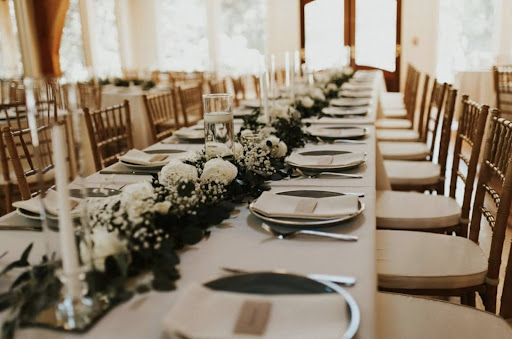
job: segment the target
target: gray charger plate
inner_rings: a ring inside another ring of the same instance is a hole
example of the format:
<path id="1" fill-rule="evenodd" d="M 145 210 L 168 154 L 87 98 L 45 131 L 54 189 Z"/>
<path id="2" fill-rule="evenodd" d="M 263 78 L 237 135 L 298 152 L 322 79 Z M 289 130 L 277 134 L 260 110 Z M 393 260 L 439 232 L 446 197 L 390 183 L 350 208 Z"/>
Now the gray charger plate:
<path id="1" fill-rule="evenodd" d="M 291 228 L 318 228 L 337 225 L 341 223 L 352 219 L 364 212 L 365 206 L 363 202 L 359 201 L 359 207 L 357 213 L 337 218 L 324 220 L 318 219 L 308 219 L 286 218 L 282 218 L 266 216 L 254 210 L 253 207 L 254 202 L 249 205 L 250 212 L 258 218 L 268 222 Z M 345 195 L 342 193 L 329 191 L 311 190 L 293 190 L 291 191 L 287 191 L 276 193 L 279 195 L 283 195 L 314 198 L 324 198 Z"/>
<path id="2" fill-rule="evenodd" d="M 331 282 L 325 282 L 313 280 L 304 276 L 289 274 L 270 272 L 257 272 L 253 273 L 238 274 L 213 280 L 206 283 L 203 285 L 213 290 L 228 292 L 253 294 L 262 295 L 288 295 L 337 293 L 343 297 L 347 305 L 349 312 L 350 322 L 348 327 L 340 338 L 347 339 L 353 338 L 359 328 L 360 320 L 360 310 L 355 300 L 347 291 Z"/>
<path id="3" fill-rule="evenodd" d="M 352 169 L 358 167 L 366 162 L 366 157 L 358 162 L 344 165 L 337 167 L 316 167 L 312 168 L 310 167 L 298 166 L 290 165 L 299 169 L 303 171 L 310 172 L 324 172 L 326 171 L 333 172 Z M 299 154 L 307 156 L 322 156 L 331 155 L 331 156 L 349 153 L 352 153 L 348 151 L 326 150 L 319 150 L 315 151 L 310 151 L 300 152 Z"/>
<path id="4" fill-rule="evenodd" d="M 317 128 L 317 130 L 325 129 L 332 130 L 348 130 L 353 129 L 362 130 L 362 134 L 361 135 L 351 136 L 341 136 L 337 137 L 318 134 L 314 135 L 313 136 L 321 138 L 326 140 L 347 139 L 361 139 L 367 137 L 369 134 L 369 129 L 367 128 L 361 127 L 339 126 L 327 126 L 329 127 L 325 127 Z"/>

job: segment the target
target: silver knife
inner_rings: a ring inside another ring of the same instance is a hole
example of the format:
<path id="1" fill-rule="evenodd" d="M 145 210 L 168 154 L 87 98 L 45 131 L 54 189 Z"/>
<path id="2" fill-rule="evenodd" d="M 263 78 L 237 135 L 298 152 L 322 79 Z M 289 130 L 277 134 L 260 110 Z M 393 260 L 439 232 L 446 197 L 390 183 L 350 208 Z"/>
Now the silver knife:
<path id="1" fill-rule="evenodd" d="M 301 273 L 295 275 L 305 276 L 311 279 L 316 280 L 320 280 L 333 282 L 339 284 L 346 286 L 353 286 L 356 282 L 356 278 L 351 276 L 332 275 L 324 274 L 299 274 Z M 232 274 L 236 274 L 255 273 L 248 270 L 226 267 L 221 267 L 222 270 Z M 273 270 L 269 271 L 274 273 L 291 274 L 296 274 L 285 270 Z"/>
<path id="2" fill-rule="evenodd" d="M 148 175 L 157 174 L 157 172 L 145 172 L 127 171 L 122 171 L 106 170 L 102 170 L 98 173 L 103 174 L 110 174 L 129 175 Z"/>

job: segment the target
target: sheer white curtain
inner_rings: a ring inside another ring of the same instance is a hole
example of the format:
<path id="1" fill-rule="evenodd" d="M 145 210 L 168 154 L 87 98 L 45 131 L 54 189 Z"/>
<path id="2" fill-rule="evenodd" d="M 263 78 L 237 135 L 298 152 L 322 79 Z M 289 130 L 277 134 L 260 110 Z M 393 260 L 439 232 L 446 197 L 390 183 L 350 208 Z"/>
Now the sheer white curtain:
<path id="1" fill-rule="evenodd" d="M 17 31 L 14 16 L 14 11 L 13 4 L 9 1 L 0 1 L 0 78 L 20 76 L 22 72 L 21 57 L 17 40 Z"/>

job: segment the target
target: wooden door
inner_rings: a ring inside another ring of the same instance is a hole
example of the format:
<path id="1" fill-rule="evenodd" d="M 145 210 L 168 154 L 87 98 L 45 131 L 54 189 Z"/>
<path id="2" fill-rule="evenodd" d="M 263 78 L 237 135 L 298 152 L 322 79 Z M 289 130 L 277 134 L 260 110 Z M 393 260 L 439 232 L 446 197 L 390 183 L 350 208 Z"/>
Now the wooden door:
<path id="1" fill-rule="evenodd" d="M 350 47 L 350 53 L 346 57 L 346 62 L 356 69 L 381 69 L 384 74 L 388 91 L 399 91 L 400 57 L 400 36 L 401 0 L 300 0 L 301 22 L 301 44 L 303 57 L 308 59 L 308 65 L 313 62 L 313 68 L 320 68 L 323 64 L 327 67 L 334 67 L 337 61 L 333 55 L 337 55 L 340 60 L 344 58 L 345 51 Z M 309 49 L 307 45 L 315 45 Z M 322 26 L 326 28 L 321 31 Z"/>

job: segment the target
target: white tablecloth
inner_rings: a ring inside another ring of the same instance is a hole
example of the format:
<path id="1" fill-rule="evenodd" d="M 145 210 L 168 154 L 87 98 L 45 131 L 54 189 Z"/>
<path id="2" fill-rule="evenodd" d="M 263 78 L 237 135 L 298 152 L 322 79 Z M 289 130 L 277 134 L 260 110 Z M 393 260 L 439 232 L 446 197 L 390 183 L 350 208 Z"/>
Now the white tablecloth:
<path id="1" fill-rule="evenodd" d="M 349 275 L 357 277 L 357 284 L 347 289 L 357 301 L 361 311 L 361 325 L 356 338 L 375 338 L 377 334 L 376 294 L 377 290 L 376 255 L 375 178 L 377 166 L 374 128 L 365 145 L 333 145 L 328 147 L 367 152 L 369 160 L 366 165 L 353 171 L 363 175 L 364 179 L 294 179 L 271 183 L 272 191 L 277 192 L 287 190 L 304 189 L 305 184 L 320 190 L 363 193 L 361 200 L 365 205 L 364 213 L 348 222 L 326 229 L 326 231 L 360 236 L 358 242 L 344 242 L 326 239 L 299 237 L 287 240 L 279 240 L 271 237 L 260 228 L 261 221 L 252 216 L 246 205 L 237 206 L 240 213 L 212 228 L 211 236 L 196 245 L 181 251 L 180 278 L 177 291 L 166 293 L 152 292 L 136 297 L 112 310 L 87 333 L 79 335 L 32 328 L 19 330 L 17 338 L 92 338 L 96 339 L 125 338 L 163 338 L 161 320 L 175 301 L 183 286 L 192 282 L 205 282 L 225 274 L 219 268 L 223 266 L 253 270 L 285 269 L 292 272 Z M 0 248 L 10 251 L 0 261 L 0 267 L 16 258 L 29 242 L 36 242 L 32 258 L 37 258 L 44 253 L 43 234 L 38 232 L 2 231 L 0 239 Z M 88 182 L 130 183 L 151 178 L 137 175 L 107 175 L 95 174 L 88 178 Z M 32 223 L 12 213 L 0 218 L 0 225 L 24 225 Z M 150 149 L 165 148 L 196 149 L 203 146 L 178 144 L 170 145 L 156 144 Z"/>

